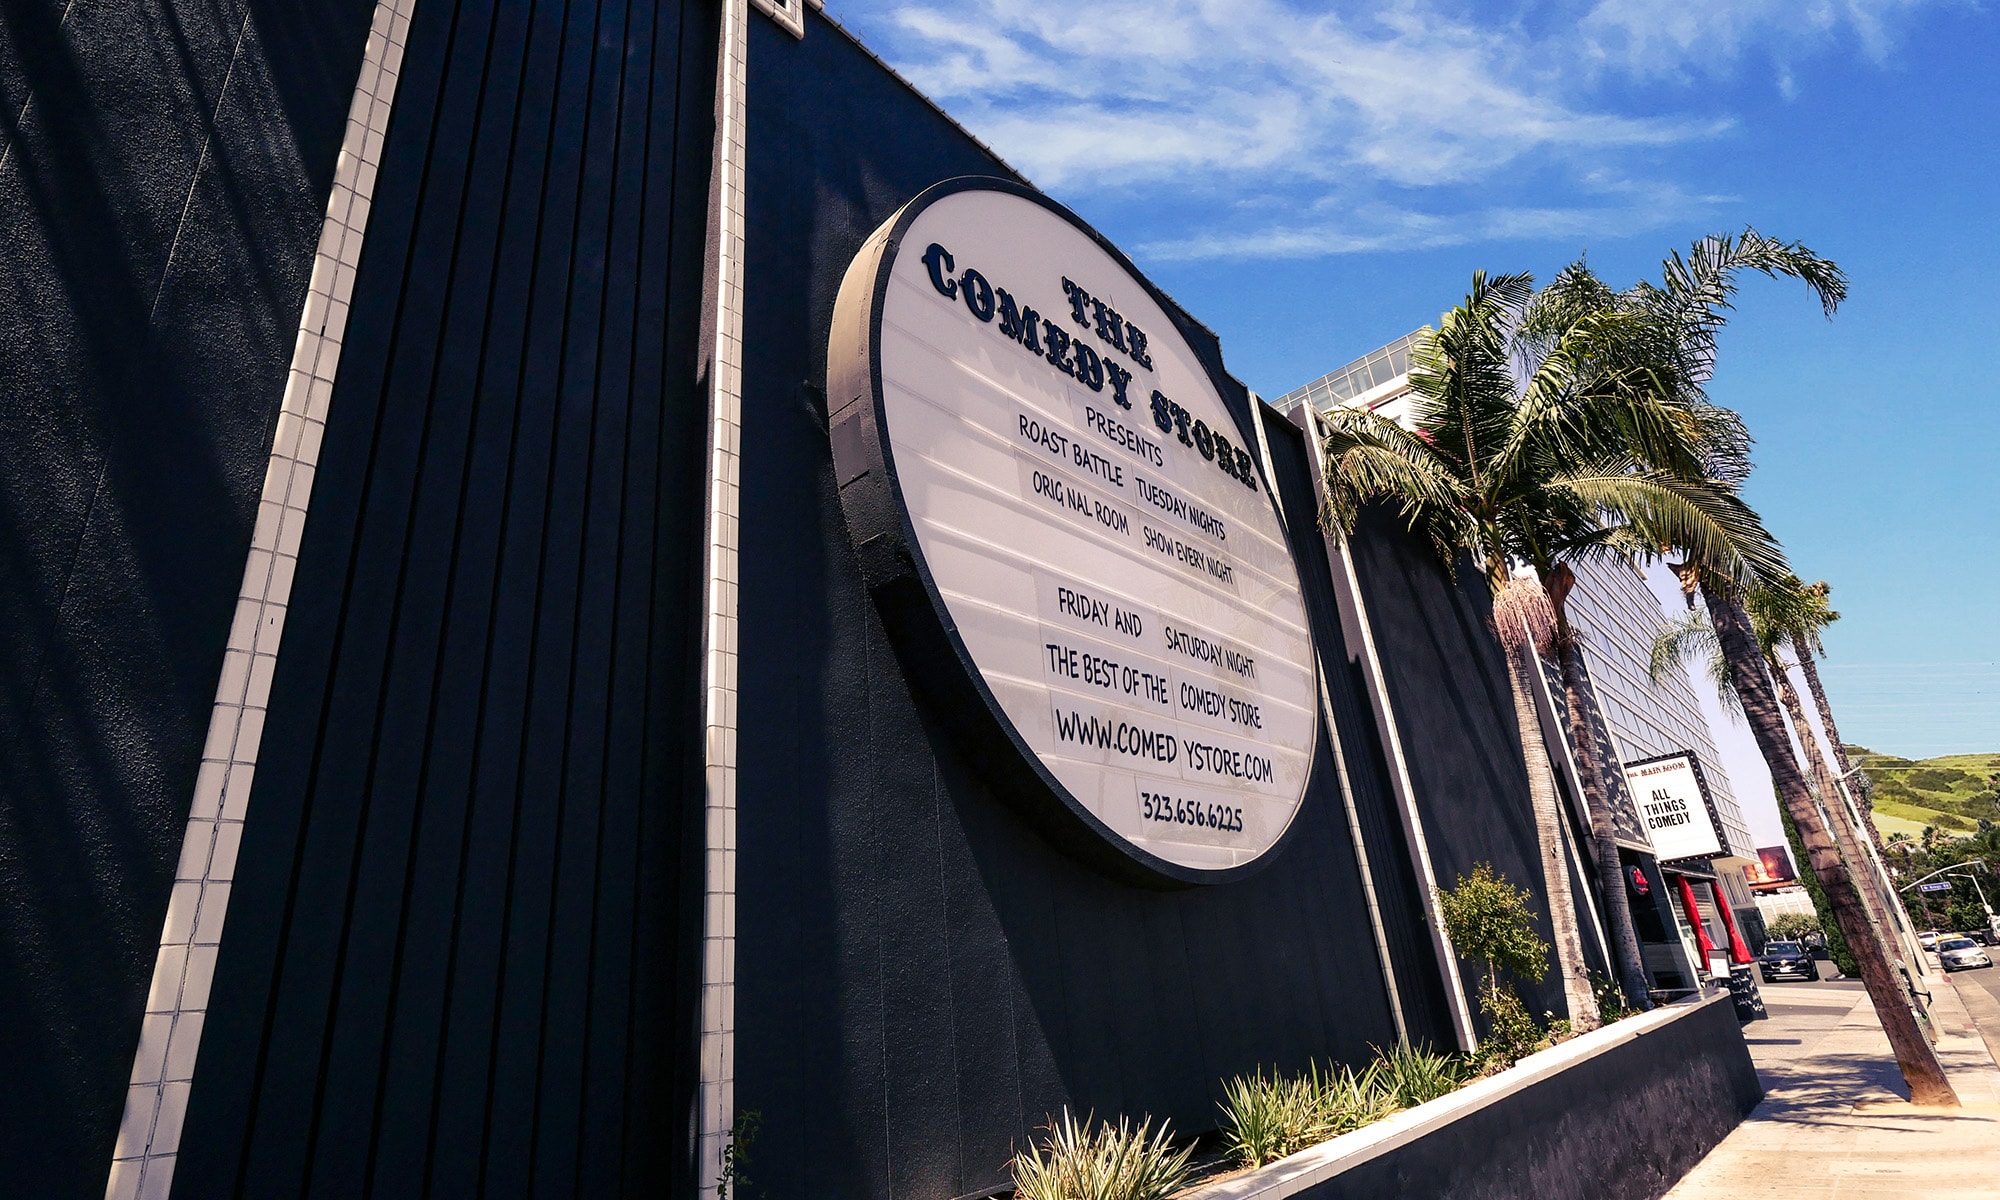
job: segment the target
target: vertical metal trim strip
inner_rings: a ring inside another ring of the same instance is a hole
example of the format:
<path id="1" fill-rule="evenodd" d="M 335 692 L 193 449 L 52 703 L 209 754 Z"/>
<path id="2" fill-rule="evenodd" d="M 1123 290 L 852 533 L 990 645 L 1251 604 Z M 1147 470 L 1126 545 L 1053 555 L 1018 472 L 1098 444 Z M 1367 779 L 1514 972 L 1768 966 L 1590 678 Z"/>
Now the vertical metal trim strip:
<path id="1" fill-rule="evenodd" d="M 1319 699 L 1334 759 L 1336 776 L 1367 904 L 1371 929 L 1399 1043 L 1409 1045 L 1407 1022 L 1386 931 L 1382 918 L 1365 838 L 1355 803 L 1343 748 L 1323 669 L 1318 678 Z M 1259 410 L 1267 405 L 1251 392 L 1252 420 L 1268 480 L 1276 478 L 1275 466 Z M 1321 448 L 1309 429 L 1306 433 L 1310 479 L 1316 496 L 1323 494 L 1324 480 Z M 1281 525 L 1286 524 L 1282 504 L 1275 506 Z"/>
<path id="2" fill-rule="evenodd" d="M 1580 827 L 1588 833 L 1592 828 L 1587 799 L 1565 722 L 1559 719 L 1546 666 L 1537 652 L 1533 692 L 1545 747 L 1550 754 L 1552 771 L 1560 772 L 1568 781 L 1572 804 L 1561 804 L 1561 808 L 1581 807 L 1584 811 L 1567 813 L 1570 818 L 1580 818 Z M 1581 843 L 1572 833 L 1569 819 L 1558 829 L 1564 843 L 1567 859 L 1581 883 L 1582 903 L 1577 906 L 1588 919 L 1604 961 L 1615 975 L 1618 967 L 1609 947 L 1605 926 L 1592 895 L 1596 882 L 1595 873 Z"/>
<path id="3" fill-rule="evenodd" d="M 1414 793 L 1414 786 L 1387 691 L 1385 678 L 1350 552 L 1343 541 L 1327 545 L 1335 593 L 1351 645 L 1358 648 L 1380 737 L 1391 767 L 1391 778 L 1410 851 L 1423 891 L 1423 904 L 1440 971 L 1450 994 L 1453 1025 L 1461 1049 L 1468 1051 L 1476 1047 L 1476 1036 L 1453 948 L 1443 925 L 1435 891 L 1437 885 Z M 1294 410 L 1294 419 L 1303 425 L 1314 447 L 1315 461 L 1324 469 L 1317 413 L 1306 405 Z"/>
<path id="4" fill-rule="evenodd" d="M 704 831 L 698 1110 L 696 1117 L 697 1180 L 701 1197 L 718 1196 L 723 1184 L 724 1159 L 734 1118 L 735 910 L 737 742 L 738 547 L 742 394 L 748 0 L 724 0 L 718 58 L 715 202 L 711 250 L 713 264 L 711 384 L 703 628 Z"/>
<path id="5" fill-rule="evenodd" d="M 354 92 L 317 250 L 195 788 L 106 1188 L 106 1200 L 166 1197 L 171 1186 L 273 678 L 359 260 L 415 0 L 378 0 Z"/>

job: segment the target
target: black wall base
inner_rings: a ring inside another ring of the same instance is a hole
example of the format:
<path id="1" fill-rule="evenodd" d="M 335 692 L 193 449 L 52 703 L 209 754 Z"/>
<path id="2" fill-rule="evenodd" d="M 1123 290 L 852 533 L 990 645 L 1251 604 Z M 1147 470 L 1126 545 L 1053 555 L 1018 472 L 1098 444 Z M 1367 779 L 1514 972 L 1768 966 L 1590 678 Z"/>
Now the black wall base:
<path id="1" fill-rule="evenodd" d="M 1764 1095 L 1728 996 L 1715 996 L 1678 1019 L 1541 1080 L 1293 1195 L 1318 1200 L 1360 1200 L 1387 1196 L 1450 1197 L 1454 1200 L 1652 1200 L 1668 1191 L 1754 1108 Z"/>

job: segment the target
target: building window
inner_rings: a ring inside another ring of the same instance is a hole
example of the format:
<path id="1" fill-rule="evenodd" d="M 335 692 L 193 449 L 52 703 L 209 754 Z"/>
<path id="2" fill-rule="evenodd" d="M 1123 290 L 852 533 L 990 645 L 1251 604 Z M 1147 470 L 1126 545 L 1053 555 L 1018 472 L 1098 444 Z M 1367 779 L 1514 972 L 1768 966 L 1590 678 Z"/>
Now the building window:
<path id="1" fill-rule="evenodd" d="M 753 7 L 767 15 L 796 37 L 804 37 L 803 7 L 809 0 L 752 0 Z"/>

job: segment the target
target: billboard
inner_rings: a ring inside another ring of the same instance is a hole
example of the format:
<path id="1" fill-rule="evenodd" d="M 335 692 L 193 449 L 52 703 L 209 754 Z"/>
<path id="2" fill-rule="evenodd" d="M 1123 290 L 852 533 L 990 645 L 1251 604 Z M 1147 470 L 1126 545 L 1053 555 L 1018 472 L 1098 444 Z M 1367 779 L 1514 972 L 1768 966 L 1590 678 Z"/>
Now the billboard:
<path id="1" fill-rule="evenodd" d="M 1795 882 L 1798 877 L 1786 846 L 1772 846 L 1757 849 L 1756 861 L 1745 869 L 1746 880 L 1751 884 L 1768 886 Z"/>

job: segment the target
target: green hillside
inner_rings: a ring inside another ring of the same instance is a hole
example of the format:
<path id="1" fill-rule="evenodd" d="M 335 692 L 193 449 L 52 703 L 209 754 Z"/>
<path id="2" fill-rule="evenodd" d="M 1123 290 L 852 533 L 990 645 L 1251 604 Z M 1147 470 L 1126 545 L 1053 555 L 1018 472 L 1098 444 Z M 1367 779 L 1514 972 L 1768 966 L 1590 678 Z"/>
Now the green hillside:
<path id="1" fill-rule="evenodd" d="M 1878 824 L 1885 833 L 1898 826 L 1915 835 L 1926 824 L 1954 833 L 1971 833 L 1982 820 L 2000 822 L 2000 754 L 1982 753 L 1913 760 L 1871 751 L 1863 747 L 1847 746 L 1848 755 L 1873 783 L 1873 802 Z"/>

